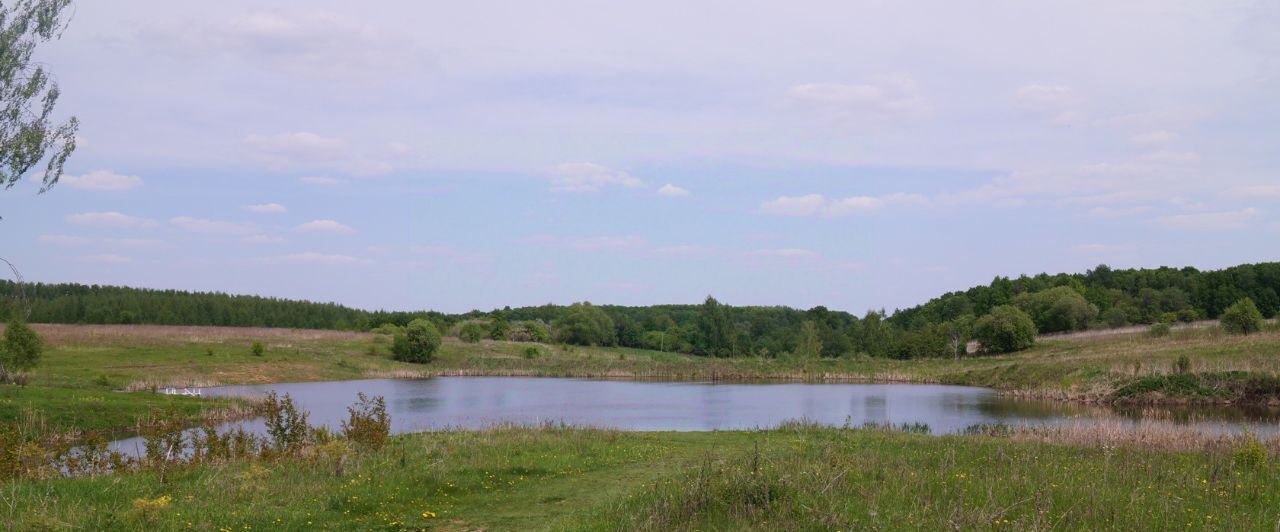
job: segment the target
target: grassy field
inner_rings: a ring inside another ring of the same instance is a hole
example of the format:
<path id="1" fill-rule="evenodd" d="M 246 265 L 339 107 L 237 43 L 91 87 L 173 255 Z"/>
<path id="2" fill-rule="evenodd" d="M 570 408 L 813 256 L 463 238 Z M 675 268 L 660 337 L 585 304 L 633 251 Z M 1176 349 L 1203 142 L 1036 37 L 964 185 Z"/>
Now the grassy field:
<path id="1" fill-rule="evenodd" d="M 170 472 L 164 483 L 153 473 L 42 481 L 18 481 L 0 486 L 0 511 L 13 529 L 375 530 L 755 530 L 950 529 L 1017 530 L 1152 529 L 1273 530 L 1280 518 L 1280 469 L 1274 442 L 1260 456 L 1242 451 L 1165 451 L 1150 445 L 1083 446 L 983 436 L 929 436 L 881 430 L 816 428 L 799 424 L 770 431 L 702 433 L 632 433 L 570 428 L 502 428 L 484 431 L 431 433 L 395 437 L 384 450 L 356 457 L 341 468 L 323 460 L 217 465 Z"/>
<path id="2" fill-rule="evenodd" d="M 926 382 L 988 386 L 1011 394 L 1050 399 L 1097 401 L 1131 400 L 1140 402 L 1223 401 L 1280 402 L 1280 330 L 1247 336 L 1227 336 L 1213 328 L 1180 330 L 1163 339 L 1136 334 L 1044 340 L 1027 352 L 999 356 L 901 361 L 860 357 L 807 361 L 783 359 L 717 359 L 634 349 L 581 347 L 487 341 L 471 345 L 448 337 L 433 364 L 418 365 L 395 362 L 388 357 L 389 337 L 365 333 L 274 329 L 145 326 L 35 325 L 49 348 L 25 390 L 0 387 L 0 420 L 13 418 L 24 408 L 40 408 L 49 424 L 87 430 L 125 429 L 129 420 L 153 407 L 176 408 L 193 416 L 213 413 L 234 403 L 137 393 L 123 394 L 116 390 L 147 391 L 158 387 L 307 381 L 383 377 L 425 377 L 435 375 L 502 375 L 659 379 Z M 1175 376 L 1173 367 L 1180 356 L 1190 359 L 1190 375 Z M 262 356 L 253 355 L 249 346 L 259 340 L 267 348 Z"/>

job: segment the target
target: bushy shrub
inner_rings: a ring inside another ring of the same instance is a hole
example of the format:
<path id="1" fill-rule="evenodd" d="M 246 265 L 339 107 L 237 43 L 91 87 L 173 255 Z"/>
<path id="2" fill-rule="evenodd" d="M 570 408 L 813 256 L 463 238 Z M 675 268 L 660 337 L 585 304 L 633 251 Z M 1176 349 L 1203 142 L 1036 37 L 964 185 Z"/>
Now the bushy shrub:
<path id="1" fill-rule="evenodd" d="M 1129 325 L 1129 322 L 1127 314 L 1124 309 L 1118 306 L 1114 306 L 1102 313 L 1101 318 L 1104 323 L 1109 327 L 1114 328 L 1123 327 Z"/>
<path id="2" fill-rule="evenodd" d="M 1227 332 L 1233 334 L 1242 334 L 1246 335 L 1260 331 L 1265 323 L 1262 315 L 1252 299 L 1246 297 L 1238 301 L 1226 309 L 1220 317 L 1220 326 Z"/>
<path id="3" fill-rule="evenodd" d="M 263 415 L 271 445 L 275 452 L 281 454 L 290 454 L 297 451 L 306 443 L 306 439 L 311 430 L 307 421 L 308 413 L 299 410 L 288 394 L 281 397 L 274 392 L 269 392 L 262 405 Z"/>
<path id="4" fill-rule="evenodd" d="M 1200 318 L 1195 310 L 1190 308 L 1184 308 L 1176 312 L 1177 321 L 1186 323 L 1193 322 Z"/>
<path id="5" fill-rule="evenodd" d="M 536 347 L 530 346 L 525 348 L 524 353 L 524 357 L 527 359 L 536 359 L 540 354 L 540 350 Z"/>
<path id="6" fill-rule="evenodd" d="M 974 326 L 974 336 L 979 342 L 983 351 L 994 353 L 1004 353 L 1017 351 L 1031 347 L 1034 343 L 1037 332 L 1036 325 L 1026 313 L 1016 307 L 1009 305 L 1002 305 L 992 309 L 990 313 L 979 319 Z"/>
<path id="7" fill-rule="evenodd" d="M 1191 361 L 1187 355 L 1181 355 L 1175 360 L 1174 367 L 1176 373 L 1182 375 L 1190 373 L 1191 365 Z"/>
<path id="8" fill-rule="evenodd" d="M 403 333 L 398 333 L 394 336 L 392 349 L 395 360 L 418 363 L 428 363 L 432 361 L 435 353 L 441 345 L 441 337 L 438 331 L 431 322 L 423 319 L 415 319 L 406 326 Z"/>
<path id="9" fill-rule="evenodd" d="M 29 327 L 22 317 L 16 314 L 9 321 L 0 344 L 0 380 L 7 375 L 30 370 L 37 365 L 44 349 L 44 342 L 35 331 Z"/>
<path id="10" fill-rule="evenodd" d="M 260 341 L 253 341 L 251 347 L 251 351 L 252 355 L 260 357 L 264 355 L 265 349 L 263 343 Z"/>
<path id="11" fill-rule="evenodd" d="M 390 430 L 390 419 L 386 408 L 385 399 L 381 396 L 370 398 L 361 392 L 358 396 L 358 402 L 348 408 L 348 420 L 341 422 L 341 435 L 359 448 L 365 450 L 377 450 L 382 448 L 389 436 Z"/>
<path id="12" fill-rule="evenodd" d="M 1168 322 L 1158 322 L 1151 326 L 1148 333 L 1152 337 L 1156 337 L 1156 338 L 1169 336 L 1171 333 L 1171 328 Z"/>
<path id="13" fill-rule="evenodd" d="M 479 323 L 475 322 L 471 322 L 463 325 L 460 329 L 458 335 L 459 339 L 467 343 L 478 343 L 485 335 L 485 328 Z"/>

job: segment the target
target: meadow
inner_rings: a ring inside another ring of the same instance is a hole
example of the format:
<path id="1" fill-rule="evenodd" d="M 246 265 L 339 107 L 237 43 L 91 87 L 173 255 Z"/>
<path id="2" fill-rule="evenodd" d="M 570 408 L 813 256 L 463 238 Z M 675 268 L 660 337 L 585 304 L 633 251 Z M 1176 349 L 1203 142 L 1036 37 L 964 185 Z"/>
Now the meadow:
<path id="1" fill-rule="evenodd" d="M 930 436 L 886 428 L 825 428 L 796 423 L 765 431 L 700 433 L 632 433 L 569 427 L 500 427 L 488 430 L 394 436 L 381 451 L 355 456 L 338 469 L 334 459 L 305 459 L 198 466 L 169 472 L 163 480 L 154 472 L 69 479 L 13 481 L 0 488 L 0 509 L 13 529 L 306 530 L 838 530 L 977 529 L 986 530 L 1123 529 L 1272 530 L 1280 516 L 1280 460 L 1275 459 L 1276 445 L 1236 441 L 1226 449 L 1167 450 L 1152 442 L 1113 442 L 1107 445 L 1066 444 L 1008 435 Z"/>
<path id="2" fill-rule="evenodd" d="M 773 430 L 698 433 L 632 432 L 566 427 L 503 427 L 394 436 L 377 452 L 306 453 L 279 459 L 226 460 L 115 474 L 9 480 L 0 485 L 0 513 L 9 529 L 195 529 L 669 530 L 1030 529 L 1275 529 L 1280 520 L 1280 439 L 1194 433 L 1155 424 L 1134 430 L 1103 426 L 1048 429 L 976 427 L 971 435 L 919 435 L 920 427 L 819 427 L 797 421 Z M 1140 383 L 1231 374 L 1273 376 L 1280 372 L 1280 332 L 1230 337 L 1210 328 L 1181 330 L 1160 339 L 1141 334 L 1064 337 L 1045 340 L 1029 351 L 1011 355 L 905 361 L 860 357 L 823 360 L 704 358 L 644 350 L 447 339 L 433 363 L 419 366 L 390 360 L 386 335 L 326 331 L 188 327 L 36 325 L 49 347 L 26 387 L 0 386 L 0 414 L 5 422 L 39 422 L 64 431 L 129 431 L 137 417 L 160 407 L 191 423 L 244 409 L 243 402 L 151 394 L 161 387 L 443 375 L 502 375 L 743 380 L 942 382 L 991 386 L 1007 393 L 1068 400 L 1115 401 L 1119 392 Z M 1168 401 L 1228 398 L 1168 395 L 1159 387 L 1141 392 Z M 262 355 L 253 354 L 255 340 L 264 344 Z"/>

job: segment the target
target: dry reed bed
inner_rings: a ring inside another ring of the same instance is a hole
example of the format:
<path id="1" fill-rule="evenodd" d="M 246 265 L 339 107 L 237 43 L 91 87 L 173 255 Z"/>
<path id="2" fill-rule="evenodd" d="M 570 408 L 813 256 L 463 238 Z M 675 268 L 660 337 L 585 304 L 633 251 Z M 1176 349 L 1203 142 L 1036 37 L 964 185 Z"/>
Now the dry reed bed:
<path id="1" fill-rule="evenodd" d="M 242 342 L 254 339 L 277 342 L 288 341 L 317 341 L 326 340 L 349 341 L 369 339 L 373 337 L 372 333 L 345 331 L 251 327 L 185 326 L 151 325 L 91 325 L 69 324 L 32 324 L 33 328 L 53 345 L 73 343 L 129 343 L 137 345 L 151 345 L 181 343 L 213 343 Z"/>
<path id="2" fill-rule="evenodd" d="M 1184 452 L 1227 452 L 1239 448 L 1251 440 L 1260 442 L 1272 456 L 1280 456 L 1280 435 L 1260 436 L 1237 432 L 1215 432 L 1189 428 L 1165 421 L 1149 420 L 1134 422 L 1109 420 L 1097 422 L 1075 422 L 1070 424 L 1051 426 L 1022 426 L 1010 427 L 1005 431 L 991 432 L 992 436 L 1024 441 L 1034 441 L 1100 448 L 1128 448 L 1146 450 L 1153 449 Z"/>

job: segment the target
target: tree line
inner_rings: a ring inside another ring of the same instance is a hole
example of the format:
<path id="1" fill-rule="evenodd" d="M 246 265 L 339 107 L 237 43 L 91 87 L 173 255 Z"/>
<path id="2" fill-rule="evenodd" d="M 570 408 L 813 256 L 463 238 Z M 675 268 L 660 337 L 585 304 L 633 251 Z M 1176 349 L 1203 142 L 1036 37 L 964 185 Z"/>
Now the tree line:
<path id="1" fill-rule="evenodd" d="M 1036 334 L 1217 318 L 1230 306 L 1248 298 L 1263 316 L 1274 316 L 1280 308 L 1280 263 L 1260 263 L 1205 272 L 1193 268 L 1113 269 L 1103 264 L 1084 273 L 1006 277 L 964 291 L 948 293 L 920 305 L 895 311 L 871 310 L 861 316 L 820 306 L 805 310 L 786 307 L 730 306 L 709 297 L 701 304 L 633 307 L 582 303 L 501 309 L 454 314 L 427 311 L 366 311 L 335 304 L 238 295 L 69 284 L 38 284 L 25 286 L 33 322 L 117 324 L 124 323 L 312 328 L 401 331 L 415 320 L 423 320 L 443 334 L 474 342 L 482 339 L 562 342 L 568 344 L 631 347 L 716 357 L 776 356 L 827 357 L 862 355 L 897 358 L 950 357 L 965 355 L 968 341 L 978 338 L 986 351 L 1004 352 L 1028 346 Z M 11 282 L 0 288 L 12 292 Z"/>

